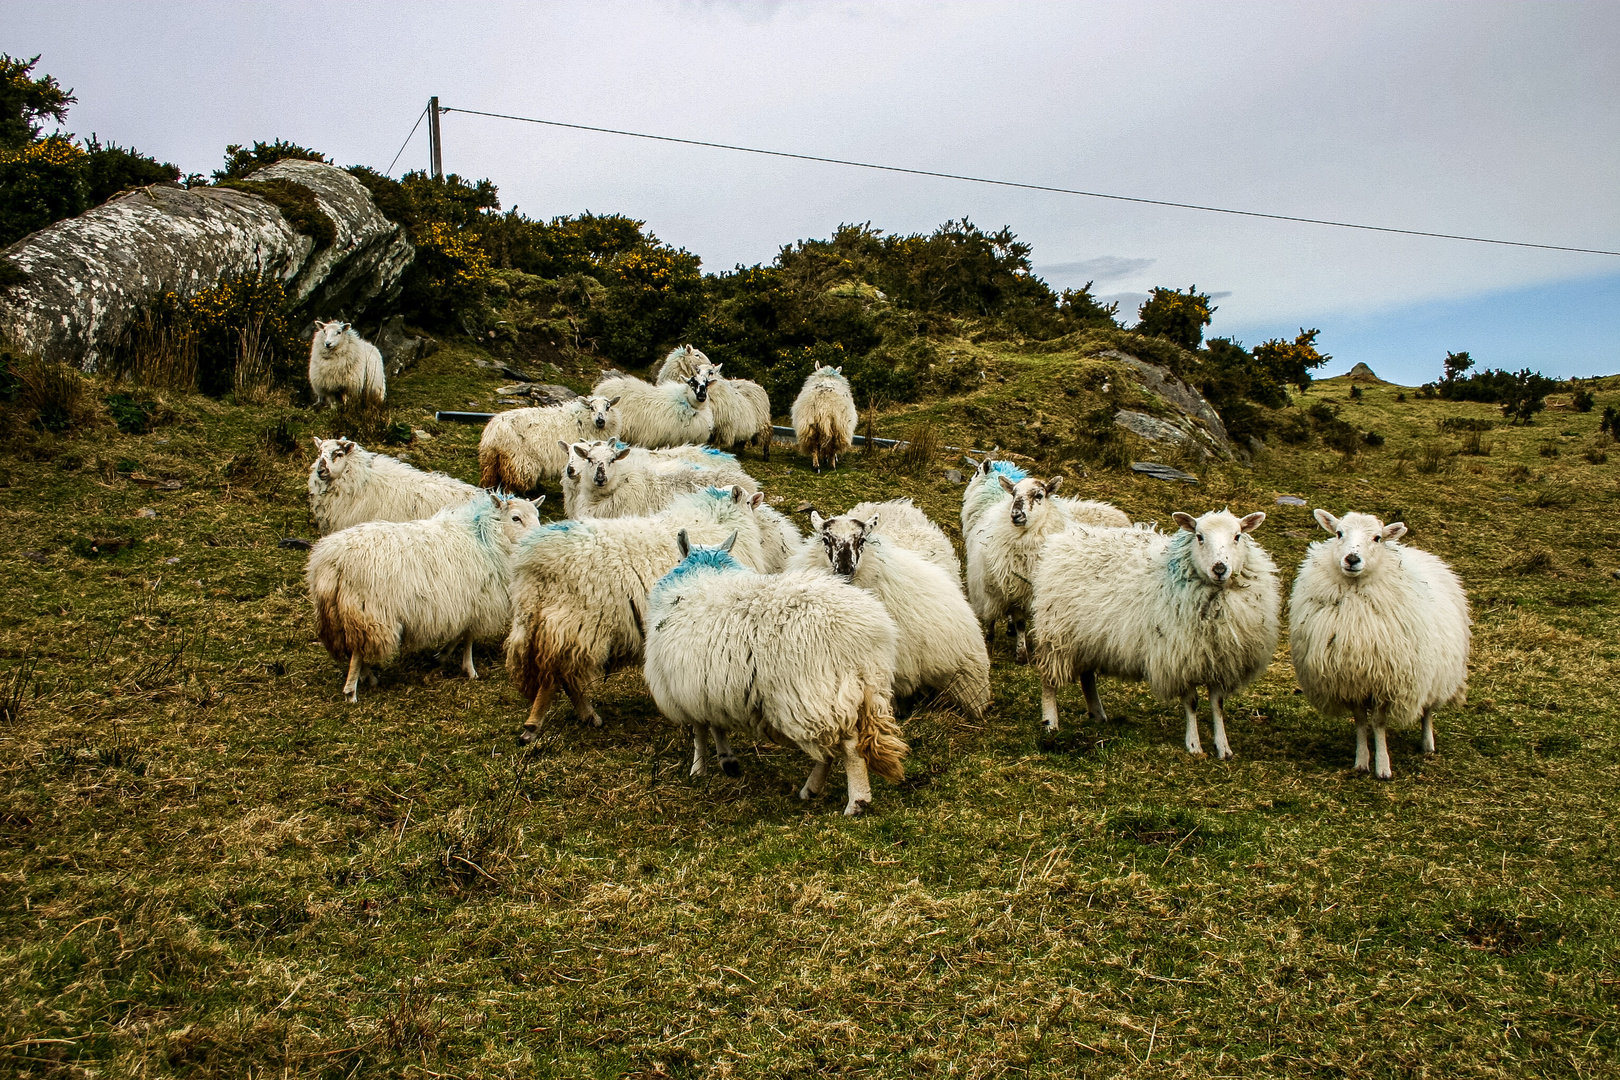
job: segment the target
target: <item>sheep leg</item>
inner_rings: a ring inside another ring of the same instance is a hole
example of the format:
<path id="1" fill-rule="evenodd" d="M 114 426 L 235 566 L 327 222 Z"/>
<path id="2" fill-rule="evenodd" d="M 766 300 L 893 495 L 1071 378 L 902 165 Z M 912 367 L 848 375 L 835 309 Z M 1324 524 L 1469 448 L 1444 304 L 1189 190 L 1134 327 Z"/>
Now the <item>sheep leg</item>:
<path id="1" fill-rule="evenodd" d="M 527 745 L 532 743 L 538 738 L 543 727 L 545 714 L 557 690 L 554 686 L 541 688 L 536 694 L 527 719 L 518 737 L 518 745 Z"/>
<path id="2" fill-rule="evenodd" d="M 351 703 L 358 703 L 358 684 L 366 667 L 359 653 L 353 653 L 351 657 L 345 682 L 343 688 L 343 692 L 347 700 Z"/>
<path id="3" fill-rule="evenodd" d="M 1186 720 L 1185 747 L 1188 753 L 1195 756 L 1204 756 L 1199 735 L 1197 710 L 1198 706 L 1197 689 L 1188 691 L 1182 698 Z"/>
<path id="4" fill-rule="evenodd" d="M 589 721 L 593 726 L 601 727 L 603 722 L 601 718 L 590 701 L 586 690 L 571 683 L 565 683 L 565 688 L 579 719 L 583 722 Z"/>
<path id="5" fill-rule="evenodd" d="M 364 676 L 368 681 L 370 686 L 374 688 L 378 685 L 377 668 L 368 665 L 363 668 Z"/>
<path id="6" fill-rule="evenodd" d="M 1213 734 L 1217 760 L 1228 760 L 1234 757 L 1234 753 L 1230 748 L 1224 723 L 1224 697 L 1211 691 L 1210 698 Z"/>
<path id="7" fill-rule="evenodd" d="M 804 800 L 819 796 L 824 788 L 829 769 L 829 762 L 824 760 L 815 763 L 804 785 L 799 792 L 799 797 Z"/>
<path id="8" fill-rule="evenodd" d="M 1059 716 L 1055 686 L 1043 675 L 1042 682 L 1042 709 L 1044 730 L 1048 732 L 1056 732 L 1059 728 Z"/>
<path id="9" fill-rule="evenodd" d="M 1432 715 L 1432 709 L 1426 707 L 1421 714 L 1422 726 L 1422 753 L 1433 755 L 1436 751 Z"/>
<path id="10" fill-rule="evenodd" d="M 729 741 L 727 733 L 718 727 L 710 727 L 709 731 L 714 743 L 718 761 L 724 774 L 731 777 L 738 777 L 742 774 L 740 767 Z"/>
<path id="11" fill-rule="evenodd" d="M 1029 660 L 1026 633 L 1026 625 L 1023 619 L 1014 620 L 1016 641 L 1015 658 L 1018 664 L 1027 664 Z"/>
<path id="12" fill-rule="evenodd" d="M 1372 717 L 1374 740 L 1374 775 L 1381 780 L 1391 780 L 1393 775 L 1387 743 L 1386 720 L 1386 711 L 1382 708 L 1378 708 Z"/>
<path id="13" fill-rule="evenodd" d="M 843 745 L 848 789 L 848 801 L 844 812 L 846 816 L 860 816 L 869 810 L 872 798 L 869 774 L 865 760 L 859 753 L 858 740 L 852 737 L 845 740 Z"/>
<path id="14" fill-rule="evenodd" d="M 1352 712 L 1355 718 L 1357 743 L 1354 770 L 1360 772 L 1370 772 L 1370 758 L 1368 742 L 1368 722 L 1365 707 L 1353 707 Z"/>
<path id="15" fill-rule="evenodd" d="M 473 636 L 469 633 L 463 641 L 462 669 L 470 680 L 476 680 L 478 676 L 473 661 Z"/>
<path id="16" fill-rule="evenodd" d="M 700 726 L 695 726 L 691 729 L 693 744 L 693 759 L 689 774 L 692 778 L 706 775 L 707 769 L 707 759 L 705 729 Z"/>
<path id="17" fill-rule="evenodd" d="M 1092 671 L 1086 671 L 1081 674 L 1080 680 L 1090 716 L 1095 720 L 1107 721 L 1108 717 L 1099 696 L 1096 683 L 1096 673 Z"/>

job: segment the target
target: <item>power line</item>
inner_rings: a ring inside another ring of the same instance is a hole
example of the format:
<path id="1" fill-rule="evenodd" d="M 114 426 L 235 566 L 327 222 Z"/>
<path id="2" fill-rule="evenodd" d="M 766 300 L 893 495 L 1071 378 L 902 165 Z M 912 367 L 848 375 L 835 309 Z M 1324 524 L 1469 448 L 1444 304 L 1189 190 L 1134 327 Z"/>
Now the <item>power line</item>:
<path id="1" fill-rule="evenodd" d="M 397 162 L 403 151 L 409 143 L 415 132 L 420 125 L 421 121 L 428 111 L 428 107 L 425 106 L 423 110 L 419 115 L 409 134 L 387 169 L 385 175 L 391 176 L 393 167 Z"/>
<path id="2" fill-rule="evenodd" d="M 460 113 L 570 129 L 791 159 L 833 164 L 882 171 L 956 180 L 989 185 L 1231 215 L 1327 226 L 1350 229 L 1537 249 L 1620 256 L 1620 251 L 1526 242 L 1338 221 L 1097 192 L 857 161 L 667 136 L 467 109 L 441 106 L 442 113 Z"/>

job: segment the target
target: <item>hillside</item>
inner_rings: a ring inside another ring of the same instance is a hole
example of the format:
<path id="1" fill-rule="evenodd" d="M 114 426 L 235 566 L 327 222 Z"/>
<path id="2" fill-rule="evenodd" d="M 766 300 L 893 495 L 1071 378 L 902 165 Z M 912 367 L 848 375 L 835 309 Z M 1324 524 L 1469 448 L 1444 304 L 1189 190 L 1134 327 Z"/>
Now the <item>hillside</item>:
<path id="1" fill-rule="evenodd" d="M 1353 775 L 1350 725 L 1321 718 L 1296 694 L 1285 643 L 1267 676 L 1228 705 L 1235 761 L 1194 760 L 1181 751 L 1180 716 L 1138 686 L 1102 681 L 1113 722 L 1086 721 L 1078 687 L 1062 692 L 1063 732 L 1039 735 L 1039 681 L 995 634 L 992 712 L 982 723 L 926 711 L 904 721 L 914 751 L 903 786 L 877 785 L 874 817 L 840 817 L 841 790 L 808 807 L 791 796 L 805 769 L 796 751 L 740 747 L 744 776 L 687 779 L 687 737 L 660 719 L 634 671 L 611 676 L 597 701 L 606 726 L 582 729 L 560 705 L 534 752 L 513 745 L 526 708 L 489 645 L 479 649 L 477 683 L 422 655 L 393 666 L 357 707 L 342 702 L 337 670 L 316 641 L 302 581 L 305 553 L 278 542 L 313 535 L 303 494 L 310 434 L 336 434 L 329 420 L 281 401 L 251 406 L 158 391 L 152 431 L 122 435 L 108 419 L 64 435 L 17 429 L 0 442 L 0 838 L 0 1057 L 15 1076 L 166 1075 L 746 1076 L 923 1075 L 1570 1076 L 1604 1073 L 1619 1052 L 1614 824 L 1620 769 L 1613 614 L 1620 591 L 1620 451 L 1597 429 L 1603 406 L 1620 405 L 1620 377 L 1594 381 L 1596 411 L 1551 408 L 1528 427 L 1505 427 L 1494 406 L 1435 400 L 1356 375 L 1314 383 L 1290 416 L 1325 403 L 1359 435 L 1348 458 L 1307 426 L 1240 461 L 1145 443 L 1112 423 L 1118 409 L 1170 415 L 1102 353 L 1117 341 L 1083 334 L 1024 344 L 938 337 L 934 373 L 949 392 L 875 410 L 874 434 L 915 440 L 912 452 L 855 453 L 821 476 L 790 450 L 744 461 L 784 509 L 910 495 L 957 538 L 959 447 L 1006 449 L 1147 521 L 1224 506 L 1269 513 L 1257 537 L 1290 577 L 1315 534 L 1310 508 L 1363 509 L 1408 522 L 1411 542 L 1451 560 L 1467 584 L 1476 620 L 1470 704 L 1438 714 L 1439 755 L 1423 761 L 1412 734 L 1392 735 L 1393 783 Z M 435 409 L 493 409 L 508 378 L 462 338 L 447 343 L 389 386 L 390 415 L 346 432 L 374 441 L 386 421 L 425 432 L 401 450 L 416 464 L 476 481 L 477 429 L 432 421 Z M 1162 483 L 1127 468 L 1153 457 L 1197 475 L 1197 486 Z M 579 388 L 591 372 L 561 367 L 546 375 Z"/>

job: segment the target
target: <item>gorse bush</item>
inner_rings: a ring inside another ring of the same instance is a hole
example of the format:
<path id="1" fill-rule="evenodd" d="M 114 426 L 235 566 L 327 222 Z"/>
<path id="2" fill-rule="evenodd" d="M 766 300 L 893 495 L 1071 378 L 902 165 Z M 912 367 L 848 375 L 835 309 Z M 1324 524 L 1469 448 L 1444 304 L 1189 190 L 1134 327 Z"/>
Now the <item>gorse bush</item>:
<path id="1" fill-rule="evenodd" d="M 232 144 L 227 147 L 223 168 L 214 171 L 213 178 L 216 182 L 241 179 L 261 168 L 286 159 L 303 160 L 326 163 L 328 159 L 324 154 L 296 144 L 277 139 L 274 143 L 254 142 L 250 149 L 238 144 Z"/>
<path id="2" fill-rule="evenodd" d="M 1141 334 L 1166 338 L 1189 350 L 1196 350 L 1201 342 L 1204 327 L 1208 325 L 1216 308 L 1210 304 L 1211 296 L 1198 292 L 1194 284 L 1186 292 L 1160 287 L 1154 288 L 1150 298 L 1139 308 L 1139 322 L 1134 329 Z"/>

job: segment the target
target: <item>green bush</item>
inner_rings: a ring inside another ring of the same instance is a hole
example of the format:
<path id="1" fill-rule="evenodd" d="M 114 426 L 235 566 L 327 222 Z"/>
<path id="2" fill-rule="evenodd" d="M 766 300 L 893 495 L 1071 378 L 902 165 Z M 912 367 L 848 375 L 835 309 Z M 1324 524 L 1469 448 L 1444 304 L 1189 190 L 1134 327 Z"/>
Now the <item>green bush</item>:
<path id="1" fill-rule="evenodd" d="M 325 163 L 329 160 L 323 153 L 277 139 L 274 143 L 254 142 L 250 149 L 238 144 L 227 145 L 224 167 L 212 173 L 216 182 L 241 179 L 261 168 L 285 159 L 304 160 Z"/>
<path id="2" fill-rule="evenodd" d="M 124 434 L 137 435 L 147 434 L 151 429 L 152 422 L 158 411 L 157 403 L 148 399 L 138 399 L 127 393 L 121 392 L 104 396 L 103 400 L 119 431 Z"/>
<path id="3" fill-rule="evenodd" d="M 1203 328 L 1209 324 L 1216 308 L 1210 305 L 1211 296 L 1197 292 L 1195 284 L 1185 292 L 1159 287 L 1154 288 L 1150 297 L 1140 308 L 1136 332 L 1143 335 L 1163 337 L 1189 350 L 1196 350 L 1201 343 Z"/>
<path id="4" fill-rule="evenodd" d="M 159 162 L 131 147 L 121 147 L 114 143 L 102 145 L 96 134 L 84 142 L 87 159 L 86 180 L 90 205 L 96 206 L 125 191 L 150 184 L 179 181 L 180 170 L 171 163 Z"/>
<path id="5" fill-rule="evenodd" d="M 81 213 L 89 207 L 88 159 L 84 150 L 65 138 L 51 137 L 14 150 L 0 150 L 0 248 L 55 222 Z"/>

